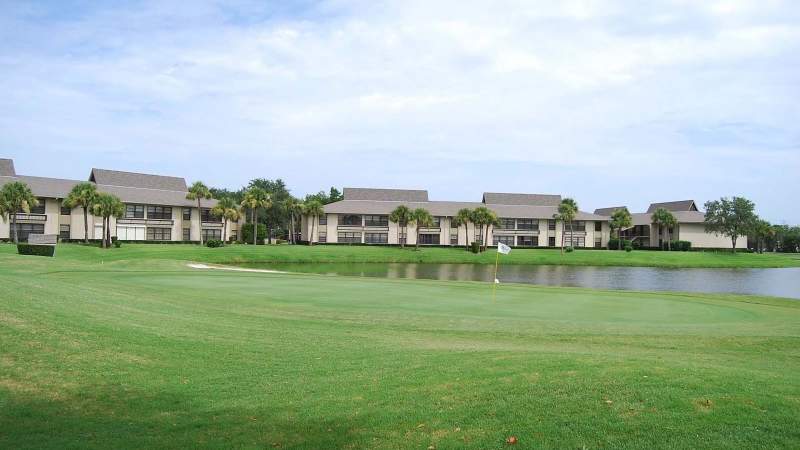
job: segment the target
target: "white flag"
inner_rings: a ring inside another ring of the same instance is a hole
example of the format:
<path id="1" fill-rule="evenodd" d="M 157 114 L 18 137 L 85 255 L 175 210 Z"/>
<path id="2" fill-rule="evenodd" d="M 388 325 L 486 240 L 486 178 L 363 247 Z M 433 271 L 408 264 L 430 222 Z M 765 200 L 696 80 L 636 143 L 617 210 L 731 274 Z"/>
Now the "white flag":
<path id="1" fill-rule="evenodd" d="M 510 253 L 512 248 L 506 245 L 501 242 L 499 242 L 497 247 L 497 251 L 501 254 L 505 255 Z"/>

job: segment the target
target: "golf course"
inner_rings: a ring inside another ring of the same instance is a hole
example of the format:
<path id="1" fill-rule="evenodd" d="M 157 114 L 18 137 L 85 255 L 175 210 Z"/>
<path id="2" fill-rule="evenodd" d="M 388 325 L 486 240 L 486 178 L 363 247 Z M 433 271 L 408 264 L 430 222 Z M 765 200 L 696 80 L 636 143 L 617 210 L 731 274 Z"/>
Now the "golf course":
<path id="1" fill-rule="evenodd" d="M 494 302 L 491 285 L 477 282 L 388 279 L 194 268 L 188 263 L 225 264 L 252 262 L 449 262 L 494 263 L 494 252 L 474 255 L 460 249 L 410 249 L 354 247 L 240 246 L 212 249 L 188 245 L 127 245 L 109 250 L 73 244 L 59 245 L 54 258 L 17 255 L 15 246 L 0 243 L 0 448 L 29 449 L 237 448 L 330 449 L 671 448 L 800 448 L 800 301 L 779 298 L 737 295 L 611 291 L 513 284 L 498 284 Z M 513 251 L 504 264 L 576 264 L 681 267 L 798 267 L 798 256 L 712 253 L 579 251 L 563 256 L 556 250 Z"/>

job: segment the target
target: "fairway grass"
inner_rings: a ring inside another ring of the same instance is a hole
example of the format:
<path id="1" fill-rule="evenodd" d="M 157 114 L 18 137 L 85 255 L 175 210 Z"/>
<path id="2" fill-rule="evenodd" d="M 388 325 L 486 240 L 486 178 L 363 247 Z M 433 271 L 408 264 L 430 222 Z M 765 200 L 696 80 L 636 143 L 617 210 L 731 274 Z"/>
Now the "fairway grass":
<path id="1" fill-rule="evenodd" d="M 515 448 L 800 448 L 800 302 L 768 297 L 603 291 L 502 284 L 493 303 L 488 284 L 216 271 L 187 268 L 186 259 L 216 263 L 204 249 L 169 258 L 164 246 L 126 246 L 108 251 L 78 246 L 59 246 L 56 258 L 19 256 L 0 248 L 0 448 L 256 448 L 501 449 L 510 435 L 520 439 Z"/>

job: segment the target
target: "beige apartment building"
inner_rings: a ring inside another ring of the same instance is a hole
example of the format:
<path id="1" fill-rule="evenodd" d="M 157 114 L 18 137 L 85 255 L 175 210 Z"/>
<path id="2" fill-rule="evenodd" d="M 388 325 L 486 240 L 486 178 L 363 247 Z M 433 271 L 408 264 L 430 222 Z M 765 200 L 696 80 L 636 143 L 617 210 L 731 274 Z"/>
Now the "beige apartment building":
<path id="1" fill-rule="evenodd" d="M 342 201 L 325 205 L 323 215 L 315 219 L 312 236 L 312 221 L 304 217 L 301 226 L 302 239 L 319 243 L 360 244 L 416 244 L 417 229 L 412 223 L 404 227 L 389 220 L 389 215 L 397 206 L 404 205 L 411 209 L 426 208 L 434 218 L 434 223 L 431 227 L 419 229 L 420 245 L 464 246 L 471 242 L 483 242 L 483 231 L 472 225 L 455 227 L 452 220 L 460 209 L 484 206 L 496 213 L 499 219 L 499 225 L 489 227 L 487 245 L 496 245 L 500 242 L 513 247 L 555 247 L 561 245 L 562 230 L 561 222 L 552 219 L 561 200 L 561 195 L 494 193 L 485 193 L 481 202 L 454 202 L 429 200 L 427 190 L 344 188 Z M 609 236 L 608 217 L 579 211 L 573 224 L 571 234 L 568 224 L 565 237 L 568 246 L 602 248 L 607 246 Z"/>
<path id="2" fill-rule="evenodd" d="M 203 200 L 199 210 L 196 201 L 185 199 L 188 191 L 185 178 L 99 169 L 92 169 L 88 180 L 97 186 L 98 191 L 116 195 L 125 205 L 125 215 L 119 219 L 111 219 L 111 234 L 124 241 L 199 241 L 201 234 L 205 240 L 212 239 L 237 240 L 239 227 L 238 223 L 229 224 L 226 236 L 222 236 L 223 230 L 222 220 L 210 214 L 210 209 L 217 204 L 215 200 Z M 71 209 L 64 206 L 64 201 L 71 189 L 81 181 L 21 175 L 17 175 L 12 159 L 0 159 L 0 186 L 13 181 L 21 181 L 28 185 L 39 200 L 39 205 L 27 213 L 17 215 L 19 237 L 21 242 L 26 242 L 28 234 L 56 234 L 63 240 L 84 240 L 84 217 L 82 208 Z M 102 218 L 89 215 L 89 239 L 102 239 Z M 11 239 L 10 221 L 0 221 L 0 239 Z"/>

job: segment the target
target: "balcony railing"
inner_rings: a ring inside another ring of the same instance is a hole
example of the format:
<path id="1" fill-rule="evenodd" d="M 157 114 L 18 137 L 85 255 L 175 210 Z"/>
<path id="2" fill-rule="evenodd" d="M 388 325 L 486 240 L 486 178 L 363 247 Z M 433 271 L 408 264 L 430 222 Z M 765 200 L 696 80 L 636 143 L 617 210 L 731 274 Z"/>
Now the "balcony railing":
<path id="1" fill-rule="evenodd" d="M 44 214 L 21 213 L 16 213 L 16 219 L 19 220 L 27 221 L 42 222 L 46 222 L 47 218 L 48 217 Z"/>

